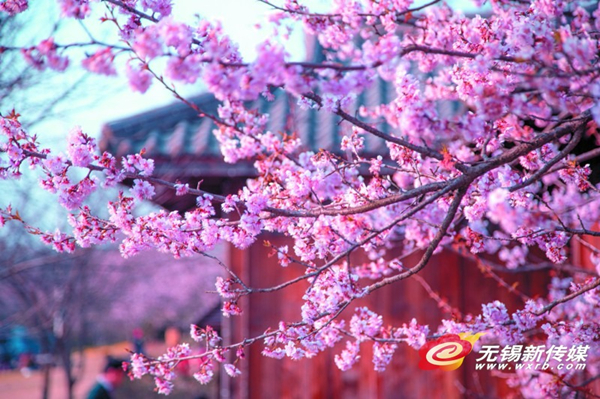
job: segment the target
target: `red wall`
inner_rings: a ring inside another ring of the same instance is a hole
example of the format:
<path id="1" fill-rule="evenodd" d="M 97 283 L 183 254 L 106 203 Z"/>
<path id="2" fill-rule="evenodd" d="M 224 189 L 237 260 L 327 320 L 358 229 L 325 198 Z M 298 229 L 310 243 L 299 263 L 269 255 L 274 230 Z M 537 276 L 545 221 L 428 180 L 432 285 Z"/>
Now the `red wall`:
<path id="1" fill-rule="evenodd" d="M 334 365 L 333 358 L 345 345 L 343 340 L 332 350 L 328 350 L 311 359 L 295 361 L 289 359 L 277 360 L 261 356 L 262 343 L 251 345 L 246 352 L 246 359 L 240 364 L 243 374 L 238 378 L 225 381 L 232 398 L 406 398 L 460 398 L 471 392 L 483 397 L 509 397 L 509 392 L 503 379 L 491 376 L 488 371 L 474 371 L 474 356 L 467 357 L 463 366 L 454 371 L 423 371 L 418 368 L 418 352 L 402 343 L 386 371 L 380 373 L 373 371 L 370 343 L 361 346 L 361 360 L 350 371 L 342 372 Z M 420 274 L 438 294 L 463 313 L 480 314 L 482 304 L 498 299 L 504 302 L 511 312 L 523 306 L 523 300 L 482 273 L 474 260 L 466 259 L 454 252 L 448 251 L 434 257 Z M 367 298 L 358 301 L 342 315 L 348 317 L 355 306 L 366 306 L 383 317 L 386 325 L 398 326 L 416 317 L 420 324 L 429 324 L 435 330 L 440 319 L 452 317 L 446 312 L 442 311 L 419 282 L 411 278 L 383 288 Z M 277 293 L 254 294 L 240 301 L 244 314 L 227 322 L 231 342 L 238 342 L 246 338 L 262 334 L 268 327 L 277 328 L 278 321 L 300 321 L 301 298 L 308 285 L 303 282 Z M 230 260 L 234 271 L 252 287 L 268 287 L 290 279 L 303 273 L 302 267 L 291 264 L 286 268 L 280 267 L 274 257 L 268 257 L 270 250 L 259 242 L 246 251 L 232 249 Z M 518 275 L 498 273 L 510 284 L 516 283 L 519 290 L 531 296 L 543 294 L 550 278 L 548 272 L 538 271 Z M 278 246 L 291 243 L 283 237 L 271 235 L 263 238 Z M 417 254 L 405 261 L 408 266 L 419 258 Z"/>

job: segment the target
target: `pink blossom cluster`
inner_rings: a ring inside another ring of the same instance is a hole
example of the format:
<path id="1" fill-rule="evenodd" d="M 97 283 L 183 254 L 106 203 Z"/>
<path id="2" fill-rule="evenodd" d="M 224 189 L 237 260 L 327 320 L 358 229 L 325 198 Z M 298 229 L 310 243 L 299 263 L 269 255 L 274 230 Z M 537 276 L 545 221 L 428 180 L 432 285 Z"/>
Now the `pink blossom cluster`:
<path id="1" fill-rule="evenodd" d="M 69 66 L 69 60 L 66 56 L 58 55 L 58 48 L 51 37 L 39 43 L 37 46 L 21 50 L 26 62 L 37 70 L 42 70 L 48 67 L 57 71 L 63 71 Z"/>
<path id="2" fill-rule="evenodd" d="M 394 328 L 384 325 L 380 316 L 366 308 L 358 308 L 356 313 L 352 316 L 348 333 L 354 336 L 355 341 L 346 341 L 346 347 L 340 353 L 335 356 L 335 364 L 343 371 L 350 369 L 360 358 L 360 346 L 363 342 L 372 341 L 372 349 L 373 353 L 372 360 L 375 370 L 379 372 L 385 371 L 388 365 L 391 361 L 394 353 L 398 347 L 399 343 L 404 342 L 416 349 L 420 348 L 426 341 L 429 334 L 429 327 L 424 325 L 419 325 L 416 319 L 412 319 L 408 326 L 405 322 L 400 328 Z"/>
<path id="3" fill-rule="evenodd" d="M 152 76 L 148 70 L 146 69 L 144 64 L 136 66 L 137 65 L 131 62 L 127 64 L 126 73 L 129 83 L 131 89 L 138 92 L 143 93 L 147 91 L 150 86 L 152 82 Z"/>
<path id="4" fill-rule="evenodd" d="M 58 0 L 61 10 L 61 15 L 64 17 L 69 17 L 79 19 L 84 19 L 89 16 L 91 12 L 91 8 L 88 0 Z"/>
<path id="5" fill-rule="evenodd" d="M 303 298 L 305 302 L 302 306 L 302 320 L 312 324 L 319 319 L 322 314 L 334 314 L 348 301 L 355 297 L 359 297 L 361 293 L 356 284 L 358 277 L 348 272 L 340 267 L 335 266 L 325 271 L 313 281 L 313 287 L 307 291 Z"/>
<path id="6" fill-rule="evenodd" d="M 278 330 L 273 333 L 265 333 L 263 355 L 269 357 L 279 359 L 287 357 L 293 360 L 298 360 L 304 358 L 311 358 L 327 348 L 333 347 L 336 343 L 342 339 L 340 331 L 344 326 L 343 321 L 328 320 L 330 321 L 323 321 L 315 326 L 310 327 L 306 325 L 288 324 L 280 321 Z"/>
<path id="7" fill-rule="evenodd" d="M 0 151 L 6 154 L 6 157 L 0 158 L 0 178 L 4 179 L 13 178 L 17 178 L 21 175 L 20 166 L 28 157 L 26 151 L 38 152 L 46 154 L 49 151 L 39 148 L 36 138 L 28 135 L 22 127 L 18 120 L 19 115 L 13 111 L 9 116 L 0 118 L 0 129 L 2 140 L 0 143 Z M 29 163 L 32 168 L 40 163 L 40 158 L 29 158 Z"/>
<path id="8" fill-rule="evenodd" d="M 24 11 L 28 8 L 28 0 L 6 0 L 0 3 L 0 12 L 4 12 L 11 16 L 15 15 Z"/>
<path id="9" fill-rule="evenodd" d="M 139 379 L 148 374 L 153 375 L 156 386 L 157 393 L 168 395 L 172 390 L 174 386 L 173 381 L 176 376 L 174 369 L 180 359 L 191 354 L 191 350 L 188 344 L 180 344 L 175 347 L 168 348 L 167 353 L 158 357 L 156 360 L 152 360 L 141 354 L 132 354 L 131 359 L 129 373 L 131 379 Z"/>
<path id="10" fill-rule="evenodd" d="M 115 75 L 116 71 L 113 65 L 114 56 L 110 48 L 106 48 L 98 51 L 92 55 L 82 61 L 82 66 L 86 69 L 92 72 L 102 75 Z"/>
<path id="11" fill-rule="evenodd" d="M 241 373 L 233 364 L 225 363 L 224 354 L 228 351 L 220 346 L 221 339 L 211 327 L 204 329 L 191 324 L 190 333 L 193 340 L 198 343 L 205 342 L 205 350 L 200 352 L 200 355 L 194 356 L 195 351 L 187 344 L 181 344 L 168 348 L 166 353 L 154 359 L 141 354 L 132 354 L 128 371 L 131 379 L 139 379 L 146 375 L 153 376 L 157 391 L 162 394 L 168 395 L 174 387 L 174 381 L 177 377 L 176 368 L 181 361 L 199 357 L 199 362 L 192 364 L 194 368 L 193 377 L 202 384 L 208 384 L 214 376 L 215 361 L 224 363 L 225 372 L 234 377 Z M 238 350 L 235 355 L 243 359 L 243 350 Z"/>

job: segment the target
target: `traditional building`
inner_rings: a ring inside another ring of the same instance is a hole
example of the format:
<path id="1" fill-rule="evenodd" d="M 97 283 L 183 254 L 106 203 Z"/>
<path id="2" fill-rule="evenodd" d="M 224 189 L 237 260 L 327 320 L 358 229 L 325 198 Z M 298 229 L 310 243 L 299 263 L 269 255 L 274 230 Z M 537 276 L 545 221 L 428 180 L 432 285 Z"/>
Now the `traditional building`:
<path id="1" fill-rule="evenodd" d="M 343 343 L 311 360 L 275 360 L 261 356 L 261 343 L 247 348 L 246 359 L 241 363 L 242 375 L 234 380 L 221 373 L 221 398 L 411 398 L 508 397 L 510 392 L 503 379 L 494 376 L 488 371 L 475 371 L 473 356 L 467 358 L 463 366 L 452 372 L 420 370 L 418 352 L 405 345 L 400 345 L 387 370 L 381 373 L 374 372 L 368 345 L 364 345 L 359 363 L 350 371 L 342 372 L 334 365 L 333 358 L 343 347 Z M 523 299 L 514 288 L 532 297 L 544 294 L 549 281 L 549 273 L 541 270 L 515 274 L 505 269 L 487 269 L 473 259 L 449 248 L 432 258 L 426 268 L 415 277 L 386 287 L 357 302 L 358 306 L 365 305 L 383 316 L 385 322 L 394 325 L 408 324 L 413 317 L 420 323 L 435 326 L 440 319 L 452 317 L 450 307 L 464 314 L 480 314 L 480 305 L 497 299 L 504 302 L 511 312 L 523 306 Z M 182 102 L 107 124 L 102 132 L 101 147 L 119 156 L 145 149 L 147 155 L 156 161 L 155 175 L 160 178 L 189 184 L 193 188 L 202 180 L 202 189 L 222 194 L 236 192 L 255 172 L 250 162 L 227 164 L 222 161 L 216 141 L 211 132 L 216 127 L 209 118 L 198 117 L 194 110 Z M 247 105 L 270 115 L 268 129 L 272 131 L 295 131 L 308 149 L 335 148 L 341 139 L 341 131 L 347 127 L 331 113 L 299 109 L 294 99 L 278 93 L 272 102 L 262 99 Z M 222 333 L 227 344 L 262 334 L 268 327 L 276 328 L 280 320 L 300 320 L 301 299 L 307 285 L 297 284 L 290 289 L 268 294 L 254 294 L 241 300 L 243 315 L 222 320 Z M 266 233 L 256 244 L 243 251 L 231 247 L 227 260 L 232 268 L 250 287 L 268 287 L 290 279 L 303 272 L 293 266 L 281 268 L 261 241 L 267 240 L 276 245 L 290 244 L 285 237 Z M 175 196 L 173 191 L 157 187 L 156 203 L 170 210 L 186 211 L 196 206 L 193 196 Z M 358 105 L 388 102 L 394 94 L 384 82 L 378 81 L 356 100 Z M 206 112 L 216 113 L 218 102 L 209 93 L 191 99 Z M 366 139 L 366 151 L 373 153 L 383 150 L 384 142 L 373 137 Z M 410 265 L 418 259 L 418 253 L 404 262 Z M 316 54 L 314 61 L 319 61 L 319 51 L 313 49 L 309 54 Z M 448 307 L 440 306 L 440 301 L 447 303 Z M 360 255 L 353 255 L 355 260 L 360 260 Z"/>

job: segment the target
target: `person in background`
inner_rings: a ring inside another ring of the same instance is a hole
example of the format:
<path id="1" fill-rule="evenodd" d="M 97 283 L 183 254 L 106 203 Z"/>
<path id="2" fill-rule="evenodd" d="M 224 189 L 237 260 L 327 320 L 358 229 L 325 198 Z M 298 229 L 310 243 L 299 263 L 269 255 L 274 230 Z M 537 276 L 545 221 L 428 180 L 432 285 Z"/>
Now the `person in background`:
<path id="1" fill-rule="evenodd" d="M 132 331 L 132 340 L 134 347 L 134 352 L 136 353 L 143 354 L 144 352 L 144 334 L 142 329 L 138 327 Z"/>
<path id="2" fill-rule="evenodd" d="M 122 366 L 123 361 L 108 356 L 104 370 L 97 378 L 97 382 L 88 394 L 87 399 L 113 399 L 112 392 L 121 385 L 125 376 L 125 372 Z"/>

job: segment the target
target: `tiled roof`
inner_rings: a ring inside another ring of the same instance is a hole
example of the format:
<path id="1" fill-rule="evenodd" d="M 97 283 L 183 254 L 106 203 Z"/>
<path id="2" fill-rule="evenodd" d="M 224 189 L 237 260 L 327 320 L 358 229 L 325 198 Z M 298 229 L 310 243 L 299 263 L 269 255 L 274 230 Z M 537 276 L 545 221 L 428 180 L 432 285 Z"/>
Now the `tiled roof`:
<path id="1" fill-rule="evenodd" d="M 217 177 L 250 176 L 255 173 L 250 162 L 231 165 L 223 164 L 217 140 L 211 132 L 217 127 L 209 118 L 199 117 L 193 109 L 181 102 L 108 123 L 103 128 L 100 143 L 102 150 L 107 150 L 119 157 L 145 149 L 148 156 L 156 160 L 158 173 L 177 172 L 180 177 L 212 176 Z M 278 89 L 272 102 L 262 98 L 247 104 L 247 109 L 256 109 L 270 116 L 267 128 L 274 132 L 284 131 L 288 133 L 295 132 L 302 142 L 305 149 L 316 151 L 322 148 L 332 150 L 339 146 L 342 136 L 349 128 L 348 123 L 340 123 L 340 118 L 328 112 L 313 110 L 303 110 L 297 104 L 296 99 Z M 371 105 L 390 101 L 394 94 L 391 85 L 377 79 L 369 89 L 357 97 L 354 108 L 363 105 Z M 209 93 L 189 99 L 207 113 L 216 114 L 219 102 Z M 315 40 L 308 40 L 306 44 L 309 62 L 320 62 L 324 61 L 324 52 Z M 384 147 L 383 140 L 370 136 L 365 138 L 365 151 L 372 153 L 380 152 Z M 180 168 L 185 163 L 185 169 Z"/>
<path id="2" fill-rule="evenodd" d="M 149 157 L 159 158 L 164 162 L 169 160 L 184 159 L 199 161 L 220 160 L 220 152 L 218 144 L 212 132 L 217 127 L 209 118 L 199 117 L 193 109 L 182 103 L 175 104 L 160 108 L 124 119 L 108 123 L 103 128 L 101 140 L 102 149 L 107 150 L 118 156 L 138 152 L 144 147 Z M 348 123 L 341 123 L 338 117 L 332 113 L 301 109 L 296 103 L 296 99 L 279 90 L 272 102 L 262 98 L 247 105 L 249 109 L 256 109 L 263 113 L 269 113 L 268 130 L 275 132 L 283 131 L 296 133 L 306 149 L 317 151 L 322 148 L 332 149 L 339 145 L 342 136 L 349 128 Z M 387 100 L 387 85 L 381 81 L 375 81 L 371 87 L 356 99 L 354 106 L 375 104 Z M 191 99 L 205 112 L 215 114 L 219 103 L 211 94 L 204 94 Z M 365 139 L 365 151 L 372 153 L 380 152 L 383 148 L 383 140 L 370 136 Z"/>

